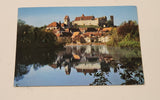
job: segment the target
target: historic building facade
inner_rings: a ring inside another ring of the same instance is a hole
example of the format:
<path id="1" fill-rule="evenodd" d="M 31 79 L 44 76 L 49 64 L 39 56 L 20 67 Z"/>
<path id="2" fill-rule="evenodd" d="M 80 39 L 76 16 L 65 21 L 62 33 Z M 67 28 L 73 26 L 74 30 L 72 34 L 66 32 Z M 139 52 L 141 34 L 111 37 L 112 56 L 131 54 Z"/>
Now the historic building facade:
<path id="1" fill-rule="evenodd" d="M 67 28 L 70 28 L 70 20 L 69 16 L 66 15 L 64 19 L 64 26 L 65 24 Z"/>
<path id="2" fill-rule="evenodd" d="M 85 16 L 83 13 L 82 16 L 78 17 L 77 16 L 73 22 L 72 20 L 72 25 L 76 25 L 74 24 L 81 25 L 89 25 L 102 26 L 106 26 L 107 22 L 107 17 L 105 16 L 97 18 L 96 18 L 93 16 Z M 113 16 L 110 16 L 111 22 L 113 22 Z"/>

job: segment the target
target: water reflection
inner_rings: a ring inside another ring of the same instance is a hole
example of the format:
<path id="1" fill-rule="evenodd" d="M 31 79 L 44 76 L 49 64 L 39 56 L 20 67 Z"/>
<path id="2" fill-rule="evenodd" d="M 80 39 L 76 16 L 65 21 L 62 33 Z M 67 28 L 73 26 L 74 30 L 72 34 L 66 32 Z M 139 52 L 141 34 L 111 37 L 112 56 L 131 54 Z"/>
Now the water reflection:
<path id="1" fill-rule="evenodd" d="M 26 74 L 30 71 L 31 66 L 32 64 L 35 71 L 39 69 L 39 68 L 44 66 L 44 65 L 52 63 L 55 58 L 56 60 L 56 51 L 54 49 L 42 48 L 17 48 L 16 58 L 15 73 L 15 80 L 17 81 L 23 78 L 23 75 Z"/>
<path id="2" fill-rule="evenodd" d="M 21 86 L 26 86 L 25 83 L 21 84 L 25 79 L 24 75 L 25 76 L 29 75 L 31 67 L 35 70 L 34 73 L 40 73 L 41 75 L 48 74 L 46 70 L 51 70 L 47 67 L 45 65 L 49 66 L 54 69 L 53 72 L 57 71 L 56 72 L 60 74 L 55 74 L 54 75 L 58 78 L 63 79 L 60 81 L 57 79 L 51 79 L 50 81 L 46 81 L 46 83 L 41 84 L 43 85 L 61 85 L 59 84 L 66 85 L 121 85 L 119 84 L 125 85 L 138 84 L 142 84 L 144 83 L 142 67 L 142 63 L 141 59 L 140 50 L 132 50 L 116 48 L 107 47 L 103 45 L 97 46 L 85 45 L 87 46 L 66 46 L 65 49 L 61 50 L 49 49 L 43 49 L 45 50 L 39 49 L 33 50 L 29 49 L 28 52 L 26 49 L 20 52 L 19 53 L 17 49 L 17 57 L 15 75 L 15 81 L 16 85 L 18 84 Z M 42 67 L 46 67 L 45 71 L 38 72 L 38 70 Z M 78 75 L 79 75 L 84 78 L 79 79 L 78 77 L 74 77 Z M 27 86 L 33 86 L 32 82 L 27 84 Z M 66 78 L 67 76 L 68 80 L 73 79 L 69 82 L 64 78 Z M 61 70 L 64 70 L 65 76 L 63 73 L 63 75 Z M 54 81 L 53 84 L 51 84 L 51 81 Z M 50 78 L 49 74 L 47 78 Z M 41 78 L 37 76 L 36 78 Z M 81 82 L 77 83 L 75 83 L 79 81 Z M 61 74 L 62 76 L 58 76 Z M 32 79 L 32 77 L 29 78 Z"/>

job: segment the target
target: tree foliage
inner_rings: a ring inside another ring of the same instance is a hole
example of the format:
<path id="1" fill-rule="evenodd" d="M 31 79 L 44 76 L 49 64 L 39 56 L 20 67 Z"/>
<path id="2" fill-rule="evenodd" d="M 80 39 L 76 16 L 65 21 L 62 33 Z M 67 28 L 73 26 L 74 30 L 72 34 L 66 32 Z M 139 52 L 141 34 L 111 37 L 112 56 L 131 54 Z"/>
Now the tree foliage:
<path id="1" fill-rule="evenodd" d="M 130 33 L 132 37 L 139 37 L 138 25 L 137 24 L 135 21 L 131 21 L 127 22 L 129 23 L 125 22 L 121 25 L 119 27 L 117 30 L 118 35 L 122 36 L 126 36 L 129 32 Z"/>
<path id="2" fill-rule="evenodd" d="M 140 47 L 139 36 L 138 24 L 134 21 L 128 21 L 130 22 L 125 22 L 121 24 L 118 28 L 114 28 L 111 32 L 112 36 L 111 34 L 111 40 L 106 44 L 109 45 L 113 46 L 128 47 L 138 47 L 138 48 Z"/>
<path id="3" fill-rule="evenodd" d="M 17 45 L 20 46 L 30 46 L 28 45 L 32 46 L 31 45 L 35 46 L 39 45 L 40 46 L 46 45 L 50 45 L 54 46 L 56 42 L 56 36 L 52 33 L 54 32 L 46 32 L 45 30 L 46 26 L 41 27 L 39 28 L 40 27 L 35 27 L 25 24 L 25 22 L 21 20 L 18 20 L 17 31 Z"/>

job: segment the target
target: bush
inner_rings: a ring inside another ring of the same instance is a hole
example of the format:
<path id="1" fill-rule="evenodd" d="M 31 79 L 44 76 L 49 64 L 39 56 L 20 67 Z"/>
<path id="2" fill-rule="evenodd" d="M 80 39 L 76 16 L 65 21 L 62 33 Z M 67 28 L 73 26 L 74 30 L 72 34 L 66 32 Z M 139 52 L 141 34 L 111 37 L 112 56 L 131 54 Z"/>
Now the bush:
<path id="1" fill-rule="evenodd" d="M 111 34 L 111 39 L 107 44 L 107 45 L 112 46 L 128 47 L 138 47 L 139 49 L 140 45 L 139 39 L 138 24 L 137 26 L 136 22 L 130 21 L 127 23 L 125 22 L 116 29 L 117 28 L 113 28 L 113 30 L 111 32 L 112 36 Z"/>
<path id="2" fill-rule="evenodd" d="M 111 31 L 111 35 L 112 33 L 110 41 L 107 42 L 107 45 L 112 46 L 117 46 L 117 45 L 120 40 L 122 38 L 117 35 L 117 29 L 115 28 L 114 27 Z"/>
<path id="3" fill-rule="evenodd" d="M 121 47 L 140 47 L 140 43 L 141 42 L 132 40 L 128 41 L 123 40 L 121 41 L 117 44 Z"/>
<path id="4" fill-rule="evenodd" d="M 131 35 L 132 34 L 128 33 L 123 40 L 122 40 L 117 44 L 121 47 L 140 47 L 140 42 L 139 41 L 135 41 L 132 37 L 131 39 Z"/>

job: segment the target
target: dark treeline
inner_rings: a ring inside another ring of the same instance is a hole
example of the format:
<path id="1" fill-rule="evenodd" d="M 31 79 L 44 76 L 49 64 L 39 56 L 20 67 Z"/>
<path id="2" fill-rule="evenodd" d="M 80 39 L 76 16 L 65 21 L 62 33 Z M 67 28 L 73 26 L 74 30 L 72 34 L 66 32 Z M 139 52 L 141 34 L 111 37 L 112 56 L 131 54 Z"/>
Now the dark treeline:
<path id="1" fill-rule="evenodd" d="M 36 58 L 31 60 L 25 58 L 24 61 L 25 64 L 29 64 L 39 62 L 44 62 L 38 60 L 45 60 L 45 54 L 47 57 L 52 55 L 49 54 L 56 55 L 52 53 L 55 53 L 58 49 L 63 47 L 63 45 L 58 43 L 56 37 L 53 33 L 54 32 L 46 32 L 45 29 L 46 28 L 45 26 L 38 28 L 39 27 L 35 27 L 25 24 L 25 22 L 21 20 L 18 20 L 17 37 L 17 56 L 16 54 L 17 61 L 21 61 L 23 64 L 23 57 L 28 56 L 29 59 L 29 56 L 33 56 L 30 58 Z M 49 59 L 45 61 L 50 61 Z M 30 61 L 32 62 L 29 62 Z"/>
<path id="2" fill-rule="evenodd" d="M 17 77 L 21 78 L 20 76 L 27 73 L 29 71 L 28 66 L 32 64 L 33 65 L 35 70 L 40 67 L 44 65 L 52 63 L 55 59 L 56 58 L 56 54 L 58 50 L 63 48 L 63 44 L 59 44 L 57 41 L 56 36 L 52 33 L 54 32 L 46 32 L 45 30 L 46 26 L 40 27 L 35 27 L 25 24 L 25 22 L 21 20 L 18 20 L 17 31 L 17 49 L 16 54 L 15 77 Z"/>
<path id="3" fill-rule="evenodd" d="M 56 37 L 55 34 L 52 33 L 54 32 L 50 32 L 46 31 L 45 32 L 46 26 L 40 27 L 34 27 L 30 25 L 25 24 L 25 22 L 19 19 L 18 21 L 17 30 L 17 47 L 33 47 L 31 48 L 37 47 L 35 48 L 40 47 L 59 47 L 59 45 L 56 40 L 58 39 Z"/>

